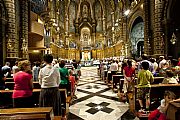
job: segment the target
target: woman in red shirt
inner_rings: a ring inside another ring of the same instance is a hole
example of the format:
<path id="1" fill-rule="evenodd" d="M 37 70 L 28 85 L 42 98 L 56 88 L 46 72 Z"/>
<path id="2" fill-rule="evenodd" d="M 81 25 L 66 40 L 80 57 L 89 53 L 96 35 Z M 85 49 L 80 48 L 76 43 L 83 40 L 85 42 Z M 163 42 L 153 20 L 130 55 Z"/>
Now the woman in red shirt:
<path id="1" fill-rule="evenodd" d="M 18 66 L 20 71 L 18 72 L 13 76 L 15 84 L 14 86 L 14 90 L 12 95 L 13 101 L 13 107 L 18 108 L 33 107 L 33 102 L 31 101 L 33 101 L 31 97 L 32 97 L 33 84 L 32 80 L 32 76 L 33 75 L 29 74 L 29 71 L 31 70 L 30 66 L 30 62 L 28 60 L 25 60 L 18 62 Z"/>
<path id="2" fill-rule="evenodd" d="M 127 65 L 126 68 L 125 66 L 123 70 L 124 80 L 125 78 L 124 82 L 126 89 L 125 93 L 126 92 L 131 92 L 132 90 L 132 85 L 135 75 L 135 69 L 136 68 L 132 67 L 132 61 L 130 60 L 127 61 Z"/>

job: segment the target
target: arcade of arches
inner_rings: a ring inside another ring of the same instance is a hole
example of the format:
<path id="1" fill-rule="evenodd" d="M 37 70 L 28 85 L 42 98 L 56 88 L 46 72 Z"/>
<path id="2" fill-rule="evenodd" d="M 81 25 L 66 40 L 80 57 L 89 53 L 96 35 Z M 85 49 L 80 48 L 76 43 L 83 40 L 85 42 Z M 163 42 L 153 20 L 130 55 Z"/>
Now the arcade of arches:
<path id="1" fill-rule="evenodd" d="M 32 63 L 36 61 L 41 61 L 44 54 L 52 54 L 55 59 L 65 59 L 81 61 L 101 60 L 103 59 L 117 57 L 133 58 L 137 59 L 143 54 L 147 54 L 148 56 L 152 56 L 156 58 L 160 56 L 171 56 L 174 58 L 180 57 L 180 15 L 176 12 L 180 12 L 180 0 L 0 0 L 0 66 L 4 65 L 6 61 L 13 63 L 20 58 L 28 58 Z M 84 72 L 86 78 L 89 81 L 94 73 L 89 69 L 90 73 Z M 103 96 L 102 94 L 98 94 L 97 98 Z M 94 84 L 94 81 L 90 81 L 90 83 Z M 104 83 L 96 83 L 100 85 Z M 90 96 L 94 95 L 93 92 Z"/>
<path id="2" fill-rule="evenodd" d="M 0 59 L 1 63 L 8 61 L 13 61 L 17 58 L 29 58 L 32 62 L 41 59 L 42 55 L 46 53 L 51 53 L 56 58 L 83 60 L 99 59 L 122 56 L 127 57 L 133 57 L 138 58 L 141 54 L 146 53 L 147 55 L 157 57 L 161 55 L 169 56 L 173 56 L 174 58 L 178 58 L 180 53 L 178 52 L 180 49 L 179 34 L 180 18 L 176 13 L 179 9 L 179 0 L 154 0 L 150 1 L 146 0 L 39 0 L 0 0 L 0 55 L 1 53 Z"/>

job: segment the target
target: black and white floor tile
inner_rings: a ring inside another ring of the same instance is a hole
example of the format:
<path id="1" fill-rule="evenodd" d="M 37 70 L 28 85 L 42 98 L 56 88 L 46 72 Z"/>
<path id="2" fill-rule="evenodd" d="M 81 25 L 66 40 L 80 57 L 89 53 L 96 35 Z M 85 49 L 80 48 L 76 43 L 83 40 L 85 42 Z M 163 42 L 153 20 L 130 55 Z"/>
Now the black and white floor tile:
<path id="1" fill-rule="evenodd" d="M 71 120 L 117 120 L 121 120 L 124 115 L 124 119 L 125 118 L 129 108 L 128 104 L 121 102 L 119 102 L 117 95 L 117 93 L 115 93 L 101 80 L 97 74 L 97 68 L 95 67 L 83 67 L 82 69 L 81 67 L 82 75 L 79 81 L 76 92 L 77 99 L 73 101 L 73 102 L 69 109 L 70 109 L 70 114 L 69 112 L 68 119 Z M 134 119 L 130 119 L 128 120 L 132 120 Z"/>

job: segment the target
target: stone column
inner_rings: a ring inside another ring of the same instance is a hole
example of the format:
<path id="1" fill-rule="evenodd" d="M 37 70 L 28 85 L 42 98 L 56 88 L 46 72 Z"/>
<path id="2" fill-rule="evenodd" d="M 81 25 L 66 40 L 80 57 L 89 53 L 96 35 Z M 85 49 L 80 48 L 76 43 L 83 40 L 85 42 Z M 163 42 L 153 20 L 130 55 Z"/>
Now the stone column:
<path id="1" fill-rule="evenodd" d="M 145 10 L 143 10 L 144 14 L 143 12 L 144 16 L 144 53 L 148 55 L 150 55 L 149 42 L 150 38 L 149 40 L 150 25 L 149 27 L 150 23 L 150 18 L 149 20 L 150 12 L 150 4 L 149 0 L 144 0 L 144 5 L 143 9 Z"/>
<path id="2" fill-rule="evenodd" d="M 6 23 L 7 21 L 5 17 L 6 13 L 5 15 L 5 6 L 1 5 L 0 5 L 1 9 L 0 7 L 0 52 L 1 50 L 0 55 L 1 53 L 0 58 L 0 64 L 3 65 L 4 65 L 5 60 L 6 56 L 6 48 L 5 41 L 6 35 L 5 37 L 6 30 L 5 32 L 6 27 L 5 29 L 6 25 Z M 1 1 L 0 3 L 1 4 Z"/>
<path id="3" fill-rule="evenodd" d="M 68 33 L 69 29 L 68 31 L 69 25 L 69 21 L 68 14 L 66 14 L 65 17 L 65 34 L 67 37 Z M 65 40 L 65 42 L 66 42 L 66 41 Z"/>
<path id="4" fill-rule="evenodd" d="M 112 19 L 112 41 L 114 45 L 115 42 L 115 21 L 114 17 L 115 19 L 114 12 L 110 13 L 113 15 L 111 15 Z"/>
<path id="5" fill-rule="evenodd" d="M 19 43 L 17 37 L 16 21 L 16 16 L 15 18 L 16 14 L 15 3 L 16 0 L 4 0 L 5 3 L 8 16 L 7 29 L 7 31 L 6 46 L 7 44 L 6 49 L 7 47 L 6 51 L 7 49 L 6 54 L 6 58 L 9 60 L 6 60 L 10 62 L 14 61 L 13 62 L 15 61 L 13 60 L 19 57 Z"/>
<path id="6" fill-rule="evenodd" d="M 103 24 L 103 30 L 105 33 L 106 29 L 106 18 L 104 17 L 102 18 Z"/>
<path id="7" fill-rule="evenodd" d="M 22 58 L 27 58 L 27 59 L 29 58 L 28 51 L 28 21 L 29 17 L 28 12 L 29 14 L 28 10 L 29 6 L 28 8 L 28 0 L 19 0 L 20 6 L 20 44 L 19 44 L 20 46 L 18 47 L 22 48 L 20 50 L 20 54 L 18 55 Z"/>
<path id="8" fill-rule="evenodd" d="M 150 27 L 151 31 L 149 31 L 149 37 L 148 35 L 149 41 L 149 47 L 150 51 L 149 51 L 152 56 L 154 51 L 154 45 L 153 47 L 154 43 L 154 17 L 155 5 L 155 1 L 154 0 L 150 0 L 150 23 L 151 21 Z"/>
<path id="9" fill-rule="evenodd" d="M 91 36 L 93 43 L 93 48 L 95 46 L 96 40 L 96 26 L 95 21 L 91 21 L 93 22 L 92 25 L 92 38 Z"/>
<path id="10" fill-rule="evenodd" d="M 154 54 L 155 56 L 164 55 L 164 54 L 165 50 L 164 52 L 165 47 L 164 46 L 163 33 L 162 24 L 163 10 L 163 6 L 164 2 L 159 0 L 155 0 L 155 10 L 154 17 L 155 15 L 154 20 Z"/>
<path id="11" fill-rule="evenodd" d="M 122 33 L 122 38 L 124 43 L 124 47 L 126 47 L 125 56 L 126 57 L 128 57 L 129 53 L 129 46 L 128 35 L 129 37 L 128 30 L 128 20 L 127 16 L 125 16 L 123 18 L 122 27 L 122 31 L 121 35 Z"/>

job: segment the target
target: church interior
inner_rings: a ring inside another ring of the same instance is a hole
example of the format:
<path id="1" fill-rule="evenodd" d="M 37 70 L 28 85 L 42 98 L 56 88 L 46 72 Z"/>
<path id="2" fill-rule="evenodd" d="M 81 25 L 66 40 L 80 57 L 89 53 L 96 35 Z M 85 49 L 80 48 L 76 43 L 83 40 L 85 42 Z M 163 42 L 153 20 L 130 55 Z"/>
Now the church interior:
<path id="1" fill-rule="evenodd" d="M 26 59 L 30 61 L 31 65 L 37 61 L 42 62 L 44 54 L 51 54 L 54 60 L 63 60 L 76 61 L 81 64 L 81 75 L 75 93 L 77 98 L 75 100 L 68 96 L 64 90 L 59 90 L 63 96 L 62 101 L 65 99 L 64 105 L 66 110 L 66 118 L 57 117 L 53 117 L 54 119 L 83 120 L 103 120 L 107 119 L 112 120 L 151 120 L 147 114 L 138 114 L 139 107 L 137 97 L 138 87 L 135 85 L 132 96 L 126 95 L 127 102 L 123 102 L 120 90 L 114 90 L 113 81 L 118 81 L 118 85 L 117 89 L 121 88 L 121 84 L 123 72 L 109 73 L 110 70 L 105 70 L 101 68 L 108 60 L 117 60 L 122 61 L 125 59 L 133 59 L 138 61 L 142 60 L 141 56 L 145 55 L 149 58 L 154 58 L 158 60 L 162 55 L 166 60 L 179 58 L 179 66 L 180 66 L 180 15 L 178 15 L 180 8 L 180 0 L 0 0 L 0 66 L 4 66 L 8 61 L 13 66 L 18 59 Z M 22 114 L 17 114 L 13 111 L 11 106 L 12 98 L 11 98 L 14 83 L 11 78 L 6 78 L 6 85 L 13 87 L 6 90 L 0 90 L 0 101 L 5 101 L 0 103 L 0 119 L 10 119 L 7 114 L 11 112 L 11 117 L 19 120 L 25 118 Z M 149 109 L 153 110 L 158 107 L 159 103 L 155 103 L 162 98 L 165 90 L 172 90 L 179 98 L 179 92 L 180 84 L 175 84 L 161 85 L 159 81 L 165 78 L 161 76 L 155 76 L 154 79 L 155 84 L 151 86 L 150 95 L 152 105 Z M 180 101 L 169 105 L 166 114 L 169 120 L 180 120 L 179 111 Z M 52 111 L 48 109 L 44 110 L 39 108 L 37 111 L 45 111 L 34 115 L 28 114 L 27 119 L 36 119 L 49 120 L 52 116 Z M 41 88 L 37 81 L 32 84 L 39 89 L 33 89 L 34 102 L 37 103 L 35 107 L 38 107 L 38 97 Z M 180 75 L 180 68 L 176 75 Z M 108 80 L 112 81 L 109 87 Z M 47 115 L 43 119 L 43 114 Z M 47 114 L 51 114 L 48 119 Z M 1 108 L 3 112 L 1 116 Z"/>

